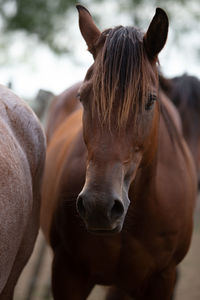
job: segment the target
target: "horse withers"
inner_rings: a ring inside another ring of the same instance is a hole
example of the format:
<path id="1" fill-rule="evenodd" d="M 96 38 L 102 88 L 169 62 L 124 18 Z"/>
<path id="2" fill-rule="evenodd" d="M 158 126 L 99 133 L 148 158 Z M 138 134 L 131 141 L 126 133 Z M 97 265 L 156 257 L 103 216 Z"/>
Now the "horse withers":
<path id="1" fill-rule="evenodd" d="M 45 140 L 43 132 L 37 118 L 30 108 L 19 98 L 4 86 L 0 85 L 0 182 L 0 300 L 13 300 L 14 288 L 22 270 L 31 255 L 39 227 L 40 202 L 41 198 L 41 180 L 45 158 Z"/>
<path id="2" fill-rule="evenodd" d="M 193 212 L 196 193 L 196 180 L 194 166 L 191 156 L 178 125 L 178 113 L 169 101 L 158 92 L 157 55 L 166 43 L 168 28 L 168 19 L 164 11 L 158 8 L 145 35 L 133 27 L 120 26 L 100 32 L 87 9 L 78 4 L 80 30 L 94 58 L 94 63 L 89 69 L 83 82 L 67 92 L 67 96 L 60 106 L 59 115 L 55 115 L 54 107 L 59 107 L 59 95 L 52 106 L 48 123 L 51 129 L 47 150 L 47 155 L 42 192 L 41 224 L 46 237 L 50 243 L 54 254 L 52 270 L 52 287 L 54 299 L 85 300 L 96 283 L 112 286 L 107 295 L 107 299 L 114 299 L 167 300 L 171 299 L 174 289 L 177 264 L 183 259 L 189 248 L 193 224 Z M 71 107 L 70 102 L 74 105 L 69 114 L 65 108 Z M 75 98 L 76 94 L 82 105 L 82 109 Z"/>

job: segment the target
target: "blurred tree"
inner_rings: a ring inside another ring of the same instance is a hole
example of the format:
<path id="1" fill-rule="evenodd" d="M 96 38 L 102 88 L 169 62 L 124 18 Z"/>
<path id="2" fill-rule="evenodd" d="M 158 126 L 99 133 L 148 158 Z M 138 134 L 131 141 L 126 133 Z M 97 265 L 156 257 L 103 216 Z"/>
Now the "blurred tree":
<path id="1" fill-rule="evenodd" d="M 67 19 L 66 15 L 70 12 L 70 8 L 74 7 L 77 2 L 76 0 L 0 0 L 0 25 L 2 25 L 3 33 L 12 32 L 22 30 L 30 34 L 34 34 L 44 43 L 50 46 L 51 49 L 58 54 L 66 52 L 67 48 L 63 45 L 61 45 L 55 40 L 55 36 L 62 30 Z M 117 3 L 119 8 L 119 12 L 123 11 L 132 16 L 133 21 L 135 25 L 141 26 L 148 14 L 149 8 L 159 6 L 167 10 L 168 14 L 172 21 L 175 21 L 177 32 L 184 31 L 189 31 L 194 24 L 194 20 L 200 20 L 200 9 L 199 0 L 189 0 L 191 1 L 183 0 L 138 0 L 118 0 Z M 179 21 L 180 16 L 174 8 L 178 6 L 181 13 L 183 7 L 190 13 L 193 20 L 193 22 L 182 22 L 180 27 Z M 82 1 L 78 1 L 89 7 L 96 3 L 110 0 L 84 0 Z M 95 12 L 97 19 L 97 21 L 105 17 L 98 15 L 98 8 Z"/>
<path id="2" fill-rule="evenodd" d="M 59 53 L 65 51 L 66 49 L 59 48 L 54 42 L 54 37 L 57 31 L 59 30 L 63 23 L 62 22 L 67 11 L 72 5 L 75 5 L 76 1 L 74 0 L 0 0 L 0 16 L 2 20 L 3 30 L 4 33 L 22 30 L 27 32 L 29 34 L 34 34 L 43 42 L 49 45 L 55 52 Z"/>

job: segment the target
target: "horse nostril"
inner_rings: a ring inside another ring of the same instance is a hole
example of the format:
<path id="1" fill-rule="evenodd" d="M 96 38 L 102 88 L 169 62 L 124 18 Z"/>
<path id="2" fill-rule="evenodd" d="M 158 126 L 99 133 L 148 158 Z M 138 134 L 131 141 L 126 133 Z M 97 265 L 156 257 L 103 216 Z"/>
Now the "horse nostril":
<path id="1" fill-rule="evenodd" d="M 77 205 L 77 210 L 81 217 L 84 218 L 86 214 L 86 210 L 84 204 L 83 198 L 80 196 L 77 198 L 77 200 L 76 207 Z"/>
<path id="2" fill-rule="evenodd" d="M 114 204 L 111 210 L 111 218 L 114 219 L 120 218 L 123 215 L 124 211 L 124 207 L 122 203 L 120 202 L 122 201 L 116 200 L 115 199 Z"/>

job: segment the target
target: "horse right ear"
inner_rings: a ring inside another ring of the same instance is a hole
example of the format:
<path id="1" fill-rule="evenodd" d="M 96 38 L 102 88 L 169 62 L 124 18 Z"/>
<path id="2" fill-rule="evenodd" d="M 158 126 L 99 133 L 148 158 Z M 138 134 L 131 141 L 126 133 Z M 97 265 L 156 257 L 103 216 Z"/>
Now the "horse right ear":
<path id="1" fill-rule="evenodd" d="M 93 55 L 95 59 L 95 57 L 96 52 L 95 45 L 96 43 L 101 34 L 101 33 L 95 24 L 91 15 L 87 9 L 81 5 L 76 5 L 77 10 L 78 8 L 79 16 L 79 27 L 82 35 L 88 47 L 88 49 Z"/>
<path id="2" fill-rule="evenodd" d="M 144 43 L 144 46 L 147 52 L 149 59 L 154 61 L 157 57 L 158 53 L 161 51 L 164 46 L 167 39 L 168 31 L 168 27 L 169 23 L 168 22 L 168 18 L 165 12 L 165 11 L 160 8 L 157 8 L 155 14 L 143 39 Z"/>

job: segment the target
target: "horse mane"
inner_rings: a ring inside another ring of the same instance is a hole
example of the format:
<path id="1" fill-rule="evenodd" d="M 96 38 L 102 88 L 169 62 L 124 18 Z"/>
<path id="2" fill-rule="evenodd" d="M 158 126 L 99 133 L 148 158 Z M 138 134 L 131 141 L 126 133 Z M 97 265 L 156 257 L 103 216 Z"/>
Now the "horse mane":
<path id="1" fill-rule="evenodd" d="M 161 100 L 159 103 L 160 112 L 161 114 L 167 129 L 169 136 L 170 139 L 173 145 L 175 145 L 177 144 L 182 153 L 184 157 L 187 157 L 187 152 L 186 154 L 185 149 L 182 144 L 182 137 L 180 134 L 180 133 L 175 125 L 174 121 L 173 121 L 171 116 L 169 112 L 166 108 L 164 104 L 163 104 Z"/>
<path id="2" fill-rule="evenodd" d="M 93 89 L 94 95 L 93 112 L 97 113 L 98 117 L 102 124 L 107 123 L 110 125 L 114 123 L 117 128 L 125 127 L 130 116 L 137 116 L 138 112 L 144 109 L 145 103 L 147 96 L 151 92 L 150 88 L 153 81 L 155 84 L 155 74 L 149 66 L 149 62 L 144 50 L 143 39 L 143 34 L 138 30 L 132 27 L 128 27 L 118 26 L 113 29 L 109 29 L 103 32 L 102 34 L 106 39 L 102 50 L 99 57 L 97 57 L 95 64 Z M 133 119 L 137 122 L 137 117 Z"/>

